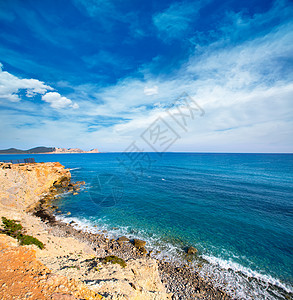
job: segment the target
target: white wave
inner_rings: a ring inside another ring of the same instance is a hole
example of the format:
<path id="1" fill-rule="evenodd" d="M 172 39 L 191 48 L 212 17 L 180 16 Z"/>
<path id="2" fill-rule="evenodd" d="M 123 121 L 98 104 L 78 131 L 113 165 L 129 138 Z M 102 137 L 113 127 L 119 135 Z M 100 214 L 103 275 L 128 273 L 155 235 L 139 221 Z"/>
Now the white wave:
<path id="1" fill-rule="evenodd" d="M 75 168 L 70 168 L 70 171 L 74 170 L 78 170 L 82 168 L 81 167 L 77 167 Z"/>
<path id="2" fill-rule="evenodd" d="M 273 288 L 273 286 L 278 287 L 288 293 L 293 293 L 293 287 L 288 285 L 269 275 L 263 274 L 241 265 L 231 260 L 226 260 L 216 257 L 208 255 L 202 255 L 203 258 L 207 260 L 210 264 L 205 264 L 200 271 L 201 276 L 210 280 L 217 286 L 227 291 L 229 294 L 238 299 L 266 299 L 271 300 L 276 299 L 276 296 L 281 299 L 285 299 L 278 290 Z"/>
<path id="3" fill-rule="evenodd" d="M 59 221 L 62 221 L 66 223 L 74 222 L 72 225 L 75 229 L 93 233 L 103 233 L 106 237 L 115 239 L 121 236 L 125 236 L 130 239 L 138 238 L 146 241 L 146 248 L 149 250 L 153 250 L 154 256 L 159 259 L 164 259 L 167 261 L 177 261 L 179 264 L 184 262 L 180 260 L 179 256 L 184 253 L 184 250 L 180 249 L 171 243 L 166 242 L 162 242 L 161 237 L 156 235 L 149 236 L 149 234 L 142 230 L 138 231 L 134 231 L 129 227 L 114 227 L 108 224 L 106 219 L 98 219 L 98 220 L 94 218 L 90 219 L 78 217 L 78 218 L 70 216 L 64 215 L 56 215 L 56 219 Z"/>
<path id="4" fill-rule="evenodd" d="M 192 264 L 199 273 L 201 277 L 213 282 L 214 285 L 224 290 L 229 294 L 236 299 L 257 300 L 274 300 L 278 297 L 281 299 L 285 299 L 278 290 L 273 288 L 272 286 L 278 287 L 288 293 L 293 293 L 293 287 L 288 285 L 269 275 L 262 274 L 245 267 L 231 260 L 229 261 L 205 254 L 200 257 L 209 262 L 202 265 L 202 268 L 198 269 L 198 260 Z M 138 231 L 134 231 L 129 227 L 114 227 L 108 224 L 105 218 L 101 219 L 89 218 L 91 219 L 71 217 L 71 216 L 58 215 L 55 219 L 68 223 L 75 221 L 72 226 L 79 230 L 95 233 L 102 233 L 109 238 L 117 238 L 123 235 L 131 239 L 138 238 L 146 241 L 146 248 L 153 251 L 153 256 L 157 258 L 172 262 L 176 262 L 180 264 L 185 264 L 185 253 L 183 249 L 169 242 L 164 242 L 160 236 L 154 234 L 150 236 L 146 231 L 142 230 Z"/>

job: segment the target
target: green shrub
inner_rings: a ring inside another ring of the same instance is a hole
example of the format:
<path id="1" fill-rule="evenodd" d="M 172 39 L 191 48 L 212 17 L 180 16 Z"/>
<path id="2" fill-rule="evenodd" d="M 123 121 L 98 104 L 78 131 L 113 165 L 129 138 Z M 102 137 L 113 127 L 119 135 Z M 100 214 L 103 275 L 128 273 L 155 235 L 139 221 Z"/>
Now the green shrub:
<path id="1" fill-rule="evenodd" d="M 33 244 L 37 246 L 41 249 L 44 249 L 44 244 L 36 238 L 33 237 L 28 235 L 22 235 L 22 234 L 17 237 L 20 243 L 20 245 L 29 245 Z"/>
<path id="2" fill-rule="evenodd" d="M 103 257 L 103 262 L 107 263 L 109 262 L 113 264 L 118 264 L 122 267 L 125 268 L 127 264 L 126 263 L 122 258 L 118 258 L 117 256 L 111 255 L 113 256 L 108 256 L 104 258 Z"/>
<path id="3" fill-rule="evenodd" d="M 66 268 L 67 269 L 75 269 L 80 270 L 80 267 L 78 266 L 73 265 L 71 266 L 65 266 L 61 268 L 64 269 Z"/>
<path id="4" fill-rule="evenodd" d="M 18 221 L 8 219 L 4 217 L 2 217 L 2 222 L 4 226 L 4 233 L 10 236 L 15 237 L 20 234 L 23 228 L 21 224 L 15 223 Z"/>
<path id="5" fill-rule="evenodd" d="M 41 249 L 45 248 L 44 247 L 44 244 L 36 238 L 35 238 L 31 236 L 22 234 L 22 232 L 23 228 L 21 224 L 17 223 L 17 221 L 8 219 L 4 217 L 2 217 L 2 222 L 4 226 L 3 232 L 8 235 L 17 239 L 20 243 L 20 245 L 29 245 L 33 244 L 37 246 Z"/>

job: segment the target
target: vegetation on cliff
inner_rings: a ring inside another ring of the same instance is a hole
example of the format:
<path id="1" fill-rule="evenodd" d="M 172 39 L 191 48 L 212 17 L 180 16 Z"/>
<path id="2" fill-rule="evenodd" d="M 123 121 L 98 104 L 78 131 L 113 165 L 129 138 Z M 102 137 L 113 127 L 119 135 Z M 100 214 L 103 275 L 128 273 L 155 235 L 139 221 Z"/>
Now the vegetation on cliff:
<path id="1" fill-rule="evenodd" d="M 2 221 L 4 229 L 2 231 L 3 233 L 15 238 L 19 241 L 20 245 L 29 245 L 33 244 L 37 246 L 41 249 L 45 248 L 44 247 L 44 244 L 36 238 L 35 237 L 23 234 L 23 228 L 21 224 L 14 220 L 7 219 L 6 217 L 2 217 Z"/>
<path id="2" fill-rule="evenodd" d="M 118 264 L 122 267 L 124 268 L 126 267 L 126 263 L 123 259 L 113 255 L 109 256 L 107 256 L 102 259 L 103 262 L 106 263 Z"/>

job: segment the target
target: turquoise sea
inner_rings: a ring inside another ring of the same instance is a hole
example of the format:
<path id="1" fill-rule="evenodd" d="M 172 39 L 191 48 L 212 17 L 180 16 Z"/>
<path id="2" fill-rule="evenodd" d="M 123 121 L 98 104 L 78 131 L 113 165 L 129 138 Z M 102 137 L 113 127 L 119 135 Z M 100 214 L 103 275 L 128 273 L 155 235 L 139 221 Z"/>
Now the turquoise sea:
<path id="1" fill-rule="evenodd" d="M 293 292 L 293 155 L 287 154 L 212 154 L 190 153 L 164 153 L 160 155 L 153 153 L 127 155 L 122 153 L 102 153 L 97 154 L 19 155 L 1 155 L 0 159 L 13 159 L 33 157 L 39 162 L 58 161 L 70 169 L 74 180 L 83 180 L 87 183 L 78 195 L 67 194 L 58 199 L 57 204 L 62 212 L 58 217 L 70 221 L 75 220 L 80 228 L 94 231 L 107 229 L 111 236 L 124 235 L 146 239 L 148 248 L 160 251 L 156 256 L 172 260 L 185 261 L 184 248 L 191 245 L 199 249 L 199 258 L 192 262 L 202 276 L 208 277 L 217 285 L 226 290 L 237 299 L 288 299 L 288 293 Z"/>

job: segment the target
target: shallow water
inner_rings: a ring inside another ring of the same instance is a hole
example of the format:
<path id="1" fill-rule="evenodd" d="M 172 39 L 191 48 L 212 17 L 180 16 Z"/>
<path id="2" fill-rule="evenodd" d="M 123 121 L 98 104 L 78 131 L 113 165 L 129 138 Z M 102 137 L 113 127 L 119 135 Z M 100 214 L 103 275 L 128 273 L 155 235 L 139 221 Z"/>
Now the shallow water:
<path id="1" fill-rule="evenodd" d="M 73 180 L 86 180 L 86 187 L 77 195 L 65 195 L 58 203 L 65 219 L 78 221 L 79 226 L 95 229 L 94 224 L 109 230 L 109 234 L 135 236 L 147 239 L 149 247 L 153 247 L 161 251 L 160 257 L 167 255 L 173 260 L 184 256 L 184 247 L 192 245 L 198 249 L 201 257 L 210 263 L 201 262 L 201 274 L 209 277 L 217 284 L 238 298 L 253 299 L 285 299 L 282 291 L 293 292 L 293 276 L 293 155 L 277 154 L 208 154 L 180 153 L 150 154 L 152 163 L 148 164 L 145 158 L 128 170 L 118 161 L 126 158 L 125 154 L 113 153 L 89 154 L 31 155 L 38 161 L 59 161 L 71 170 Z M 21 155 L 12 155 L 2 159 L 22 157 Z M 70 210 L 71 216 L 65 215 Z"/>

